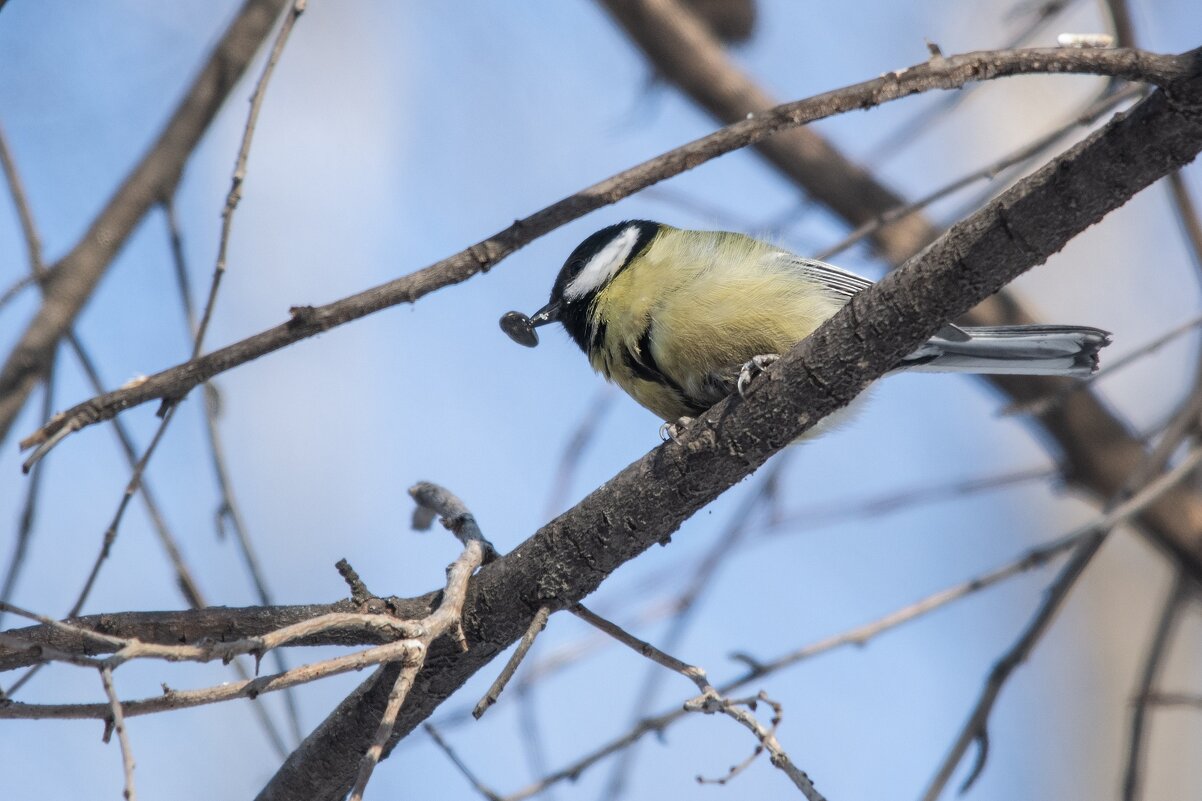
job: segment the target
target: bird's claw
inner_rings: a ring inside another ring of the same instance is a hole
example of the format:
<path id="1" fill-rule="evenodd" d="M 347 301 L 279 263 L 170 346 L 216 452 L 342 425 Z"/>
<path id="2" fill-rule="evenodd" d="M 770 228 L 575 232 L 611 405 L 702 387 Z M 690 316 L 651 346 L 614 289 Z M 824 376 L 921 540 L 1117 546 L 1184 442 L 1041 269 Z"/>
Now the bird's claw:
<path id="1" fill-rule="evenodd" d="M 661 425 L 659 431 L 660 436 L 663 441 L 670 441 L 676 442 L 678 437 L 688 425 L 692 423 L 694 418 L 686 417 L 682 417 L 673 423 L 666 422 Z"/>
<path id="2" fill-rule="evenodd" d="M 740 397 L 745 397 L 746 390 L 755 376 L 780 359 L 779 354 L 764 354 L 755 356 L 744 364 L 740 371 L 736 386 Z"/>

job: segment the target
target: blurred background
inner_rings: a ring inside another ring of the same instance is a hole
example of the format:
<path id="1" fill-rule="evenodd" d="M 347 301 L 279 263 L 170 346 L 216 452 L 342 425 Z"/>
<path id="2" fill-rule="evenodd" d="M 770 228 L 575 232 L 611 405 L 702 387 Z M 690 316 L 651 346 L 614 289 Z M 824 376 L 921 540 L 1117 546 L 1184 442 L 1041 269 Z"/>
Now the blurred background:
<path id="1" fill-rule="evenodd" d="M 541 307 L 564 257 L 591 231 L 630 217 L 754 233 L 810 257 L 843 240 L 849 229 L 750 150 L 720 158 L 550 233 L 482 276 L 339 328 L 219 376 L 220 428 L 234 493 L 275 603 L 327 603 L 347 595 L 333 563 L 346 557 L 375 593 L 409 596 L 439 587 L 458 546 L 448 535 L 412 532 L 407 488 L 419 479 L 440 482 L 465 500 L 494 544 L 505 552 L 658 443 L 656 418 L 597 378 L 566 333 L 548 330 L 536 351 L 515 346 L 496 327 L 502 312 Z M 328 302 L 428 265 L 575 191 L 713 130 L 718 124 L 657 72 L 599 4 L 588 0 L 437 3 L 311 2 L 289 41 L 264 102 L 207 347 L 223 346 L 285 320 L 290 306 Z M 743 672 L 734 651 L 765 660 L 862 624 L 1008 561 L 1096 516 L 1096 508 L 1061 490 L 1046 446 L 981 380 L 922 374 L 886 379 L 853 425 L 786 453 L 687 522 L 672 541 L 620 569 L 587 603 L 720 681 Z M 0 13 L 0 118 L 50 262 L 68 251 L 153 139 L 235 12 L 235 2 L 11 0 Z M 1009 647 L 1039 603 L 1054 567 L 1019 576 L 851 649 L 836 650 L 753 683 L 784 705 L 779 741 L 829 799 L 917 798 L 965 719 L 993 662 Z M 971 797 L 1116 797 L 1122 777 L 1133 686 L 1172 577 L 1170 565 L 1131 530 L 1116 531 L 1028 662 L 1007 685 L 992 716 L 990 757 Z M 1054 46 L 1058 33 L 1111 31 L 1106 5 L 1088 0 L 1045 5 L 1015 0 L 821 3 L 757 0 L 755 27 L 730 56 L 779 101 L 802 98 L 926 60 L 928 40 L 949 54 L 1013 45 Z M 482 782 L 504 796 L 627 731 L 638 715 L 676 708 L 696 690 L 674 674 L 643 690 L 653 666 L 565 615 L 553 616 L 510 692 L 479 723 L 464 717 L 502 665 L 483 670 L 432 719 Z M 1100 77 L 1023 77 L 948 94 L 932 93 L 819 123 L 814 128 L 907 199 L 920 198 L 1071 122 L 1106 84 Z M 1091 324 L 1115 332 L 1103 363 L 1130 353 L 1202 312 L 1198 272 L 1163 185 L 1156 184 L 1016 283 L 1013 289 L 1047 322 Z M 130 473 L 111 428 L 96 425 L 68 439 L 46 460 L 34 530 L 10 600 L 45 615 L 64 615 L 87 575 Z M 156 209 L 139 226 L 75 326 L 109 388 L 183 361 L 190 351 L 163 214 Z M 128 725 L 143 798 L 244 798 L 256 793 L 281 761 L 248 701 L 131 719 Z M 618 773 L 611 758 L 552 790 L 556 798 L 779 797 L 794 790 L 763 758 L 724 788 L 697 785 L 694 776 L 720 777 L 755 745 L 732 721 L 694 715 L 645 742 Z M 145 476 L 209 604 L 239 606 L 259 603 L 233 535 L 218 536 L 219 503 L 199 390 L 181 406 Z M 113 798 L 121 794 L 121 759 L 98 722 L 6 721 L 0 724 L 0 798 Z M 221 214 L 262 53 L 190 159 L 175 204 L 194 296 L 204 299 L 216 257 Z M 185 608 L 144 506 L 134 501 L 84 613 Z M 1155 431 L 1189 388 L 1200 343 L 1193 329 L 1094 386 L 1135 431 Z M 1187 798 L 1202 794 L 1202 713 L 1186 706 L 1152 712 L 1144 798 Z M 368 797 L 472 797 L 472 788 L 420 730 L 377 769 Z M 1173 54 L 1199 45 L 1202 9 L 1194 0 L 1130 0 L 1139 45 Z M 0 562 L 7 570 L 28 489 L 14 442 L 41 424 L 41 398 L 34 394 L 0 454 Z M 130 663 L 115 674 L 122 699 L 233 680 L 228 667 Z M 1163 689 L 1199 693 L 1202 615 L 1185 613 L 1161 675 Z M 103 701 L 94 672 L 52 665 L 14 696 L 23 701 Z M 349 674 L 298 689 L 300 729 L 310 731 L 365 675 Z M 11 194 L 0 191 L 0 290 L 29 271 Z M 74 358 L 64 349 L 56 369 L 53 408 L 62 410 L 94 394 Z M 978 182 L 927 209 L 931 221 L 949 225 L 1006 183 Z M 0 309 L 0 347 L 7 353 L 39 305 L 33 288 Z M 874 278 L 889 267 L 862 241 L 830 260 Z M 158 422 L 151 403 L 121 416 L 142 448 Z M 260 701 L 289 741 L 283 699 Z M 671 615 L 694 583 L 700 592 L 683 623 Z M 292 666 L 338 652 L 291 649 Z M 1195 196 L 1202 192 L 1202 171 L 1194 164 L 1183 173 Z M 777 475 L 772 501 L 758 502 L 766 472 Z"/>

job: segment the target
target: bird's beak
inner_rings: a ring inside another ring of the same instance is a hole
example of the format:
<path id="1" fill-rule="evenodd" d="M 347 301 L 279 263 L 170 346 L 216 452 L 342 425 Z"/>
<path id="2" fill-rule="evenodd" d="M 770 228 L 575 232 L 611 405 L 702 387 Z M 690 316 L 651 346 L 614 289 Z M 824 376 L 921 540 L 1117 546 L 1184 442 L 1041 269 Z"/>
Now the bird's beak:
<path id="1" fill-rule="evenodd" d="M 538 345 L 539 339 L 533 328 L 557 321 L 560 307 L 559 301 L 552 301 L 538 311 L 531 318 L 520 312 L 514 311 L 507 312 L 500 320 L 500 327 L 512 340 L 526 347 L 534 347 Z"/>
<path id="2" fill-rule="evenodd" d="M 558 301 L 553 301 L 543 307 L 530 318 L 531 325 L 536 327 L 558 321 L 558 317 L 560 309 L 560 305 Z"/>

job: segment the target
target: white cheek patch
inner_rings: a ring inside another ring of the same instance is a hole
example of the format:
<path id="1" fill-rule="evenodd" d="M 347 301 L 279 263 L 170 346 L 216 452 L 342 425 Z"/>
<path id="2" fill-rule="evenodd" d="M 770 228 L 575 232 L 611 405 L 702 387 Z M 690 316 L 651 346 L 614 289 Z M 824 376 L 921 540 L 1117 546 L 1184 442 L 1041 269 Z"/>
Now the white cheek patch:
<path id="1" fill-rule="evenodd" d="M 592 257 L 584 268 L 566 287 L 563 293 L 564 299 L 573 300 L 585 295 L 601 287 L 616 274 L 619 269 L 625 264 L 638 240 L 640 232 L 638 226 L 629 226 Z"/>

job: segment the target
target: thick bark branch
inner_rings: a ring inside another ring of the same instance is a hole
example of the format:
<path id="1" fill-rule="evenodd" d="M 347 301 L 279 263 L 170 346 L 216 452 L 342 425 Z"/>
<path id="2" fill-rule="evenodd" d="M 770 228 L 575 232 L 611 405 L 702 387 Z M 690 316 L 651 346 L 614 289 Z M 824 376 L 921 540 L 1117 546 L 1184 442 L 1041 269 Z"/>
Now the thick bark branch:
<path id="1" fill-rule="evenodd" d="M 217 374 L 301 340 L 391 306 L 414 301 L 428 293 L 465 280 L 488 269 L 524 245 L 567 222 L 720 155 L 764 139 L 777 132 L 849 110 L 865 108 L 926 90 L 955 88 L 970 82 L 1021 74 L 1066 73 L 1101 74 L 1164 85 L 1191 73 L 1193 56 L 1162 56 L 1139 51 L 1048 49 L 978 53 L 938 59 L 875 79 L 757 114 L 615 176 L 541 210 L 461 252 L 414 273 L 324 306 L 296 308 L 290 321 L 196 359 L 151 376 L 135 385 L 94 398 L 63 412 L 21 443 L 23 448 L 55 442 L 65 434 L 112 417 L 126 409 L 158 398 L 172 403 Z"/>
<path id="2" fill-rule="evenodd" d="M 70 328 L 118 252 L 149 209 L 174 191 L 187 159 L 266 38 L 287 0 L 247 0 L 225 33 L 156 142 L 115 193 L 76 246 L 50 269 L 42 285 L 44 301 L 0 371 L 0 442 L 4 439 L 32 389 L 43 379 L 56 346 Z"/>
<path id="3" fill-rule="evenodd" d="M 678 440 L 653 450 L 495 564 L 481 571 L 472 588 L 465 618 L 469 652 L 442 651 L 423 672 L 397 722 L 394 744 L 496 653 L 520 637 L 541 605 L 563 608 L 592 592 L 616 567 L 669 536 L 690 515 L 737 482 L 827 414 L 844 405 L 943 325 L 1065 245 L 1071 238 L 1155 180 L 1191 161 L 1202 147 L 1202 79 L 1196 75 L 1156 94 L 952 229 L 919 257 L 859 296 L 776 365 L 752 389 L 750 402 L 727 399 L 693 423 Z M 390 665 L 362 685 L 292 755 L 260 795 L 259 799 L 339 799 L 349 787 L 398 669 Z"/>

